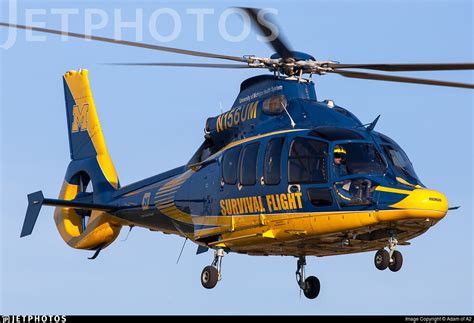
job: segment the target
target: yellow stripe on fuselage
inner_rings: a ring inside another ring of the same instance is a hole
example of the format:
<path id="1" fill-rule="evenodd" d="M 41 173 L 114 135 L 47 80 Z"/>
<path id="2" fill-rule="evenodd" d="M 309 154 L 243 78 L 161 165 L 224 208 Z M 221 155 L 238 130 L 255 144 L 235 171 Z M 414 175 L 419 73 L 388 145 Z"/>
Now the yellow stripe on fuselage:
<path id="1" fill-rule="evenodd" d="M 413 191 L 407 190 L 399 189 L 388 187 L 380 186 L 378 186 L 374 189 L 377 191 L 393 193 L 395 193 L 408 195 Z"/>
<path id="2" fill-rule="evenodd" d="M 445 216 L 448 210 L 448 203 L 446 198 L 441 192 L 425 189 L 416 189 L 411 191 L 379 186 L 378 191 L 388 192 L 406 195 L 402 200 L 390 206 L 395 209 L 387 210 L 353 211 L 343 211 L 288 213 L 208 217 L 192 217 L 195 225 L 203 224 L 208 226 L 215 225 L 215 228 L 204 228 L 195 232 L 196 239 L 207 236 L 221 234 L 227 238 L 231 235 L 252 234 L 258 234 L 266 230 L 272 230 L 275 234 L 276 239 L 291 239 L 291 235 L 298 231 L 298 235 L 315 236 L 323 234 L 329 234 L 351 230 L 377 224 L 409 220 L 420 220 L 419 225 L 424 228 L 424 221 L 429 220 L 428 225 L 441 219 Z"/>
<path id="3" fill-rule="evenodd" d="M 221 151 L 223 151 L 238 145 L 244 143 L 258 139 L 274 135 L 278 135 L 279 134 L 293 132 L 309 130 L 307 129 L 291 129 L 289 130 L 285 130 L 277 131 L 260 135 L 258 135 L 251 137 L 235 141 L 230 143 L 224 147 Z"/>
<path id="4" fill-rule="evenodd" d="M 424 188 L 422 186 L 417 184 L 415 185 L 410 183 L 404 179 L 400 177 L 396 177 L 397 181 L 405 185 L 420 189 L 420 188 Z"/>
<path id="5" fill-rule="evenodd" d="M 224 216 L 208 218 L 209 217 L 194 217 L 193 221 L 195 225 L 201 224 L 210 225 L 212 221 L 217 226 L 213 228 L 204 228 L 195 232 L 196 239 L 219 234 L 235 235 L 257 233 L 262 233 L 268 230 L 272 230 L 276 239 L 289 239 L 296 232 L 309 236 L 314 236 L 342 232 L 372 225 L 388 221 L 396 221 L 412 219 L 427 219 L 438 220 L 444 217 L 446 212 L 429 210 L 409 209 L 401 209 L 399 210 L 361 211 L 312 212 L 308 213 L 291 213 L 269 214 L 254 216 L 249 215 L 241 216 Z M 263 216 L 265 220 L 263 225 L 261 220 Z"/>

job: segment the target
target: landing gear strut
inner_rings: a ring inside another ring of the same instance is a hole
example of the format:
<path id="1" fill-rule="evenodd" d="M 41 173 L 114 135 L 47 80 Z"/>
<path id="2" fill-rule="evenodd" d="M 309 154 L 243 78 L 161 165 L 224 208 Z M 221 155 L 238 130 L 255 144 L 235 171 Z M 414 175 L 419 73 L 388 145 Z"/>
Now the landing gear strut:
<path id="1" fill-rule="evenodd" d="M 375 256 L 374 261 L 376 268 L 380 270 L 384 270 L 388 267 L 391 271 L 396 272 L 401 269 L 403 263 L 403 259 L 402 254 L 398 251 L 396 249 L 398 242 L 394 234 L 392 234 L 388 241 L 388 245 L 389 251 L 382 249 L 378 250 Z"/>
<path id="2" fill-rule="evenodd" d="M 306 265 L 306 261 L 304 256 L 300 256 L 297 262 L 296 278 L 298 285 L 303 292 L 306 297 L 310 299 L 314 299 L 319 295 L 320 289 L 320 282 L 318 278 L 314 276 L 310 276 L 305 279 L 305 273 L 304 269 Z"/>
<path id="3" fill-rule="evenodd" d="M 221 275 L 222 259 L 224 255 L 224 249 L 217 249 L 214 254 L 214 259 L 211 265 L 204 268 L 201 274 L 201 282 L 203 287 L 207 289 L 211 289 L 215 287 L 217 283 L 221 280 L 222 276 Z"/>

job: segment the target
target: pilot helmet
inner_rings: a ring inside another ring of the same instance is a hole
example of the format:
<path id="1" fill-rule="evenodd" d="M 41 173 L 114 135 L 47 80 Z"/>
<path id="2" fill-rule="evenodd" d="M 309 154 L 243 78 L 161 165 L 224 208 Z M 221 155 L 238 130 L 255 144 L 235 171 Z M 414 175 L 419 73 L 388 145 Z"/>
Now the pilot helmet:
<path id="1" fill-rule="evenodd" d="M 342 158 L 344 160 L 346 156 L 346 151 L 342 146 L 338 145 L 337 144 L 334 148 L 334 158 Z"/>

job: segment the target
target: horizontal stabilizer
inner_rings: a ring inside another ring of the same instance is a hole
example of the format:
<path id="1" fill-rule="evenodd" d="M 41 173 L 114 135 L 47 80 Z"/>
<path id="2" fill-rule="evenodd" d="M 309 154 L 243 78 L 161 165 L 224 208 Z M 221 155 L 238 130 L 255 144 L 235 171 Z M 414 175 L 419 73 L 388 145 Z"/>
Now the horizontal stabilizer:
<path id="1" fill-rule="evenodd" d="M 54 199 L 44 198 L 42 191 L 38 191 L 28 195 L 28 206 L 25 218 L 20 237 L 29 236 L 32 232 L 41 209 L 42 205 L 47 205 L 61 207 L 69 207 L 77 209 L 109 211 L 109 212 L 118 210 L 120 207 L 112 205 L 102 204 L 88 203 L 75 201 Z"/>
<path id="2" fill-rule="evenodd" d="M 27 236 L 31 234 L 34 227 L 42 205 L 44 200 L 44 197 L 42 191 L 37 191 L 39 192 L 32 193 L 28 195 L 28 206 L 25 218 L 20 237 Z"/>

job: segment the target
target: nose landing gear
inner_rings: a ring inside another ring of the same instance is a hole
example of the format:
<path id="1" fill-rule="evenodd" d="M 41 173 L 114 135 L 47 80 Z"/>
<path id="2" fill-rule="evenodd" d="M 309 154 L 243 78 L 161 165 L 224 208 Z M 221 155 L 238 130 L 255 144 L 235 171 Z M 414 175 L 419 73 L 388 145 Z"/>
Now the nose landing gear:
<path id="1" fill-rule="evenodd" d="M 388 244 L 389 252 L 384 249 L 379 249 L 375 255 L 374 262 L 377 269 L 382 270 L 388 268 L 395 273 L 401 269 L 403 263 L 403 259 L 402 255 L 399 251 L 395 250 L 398 242 L 393 234 L 388 240 Z"/>
<path id="2" fill-rule="evenodd" d="M 297 262 L 296 278 L 298 285 L 303 292 L 306 297 L 310 299 L 314 299 L 319 295 L 320 289 L 320 282 L 318 278 L 314 276 L 310 276 L 305 279 L 305 273 L 304 268 L 306 264 L 305 256 L 300 256 Z"/>

